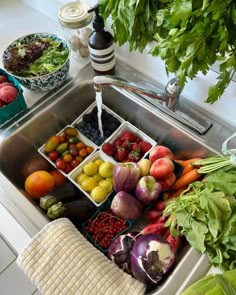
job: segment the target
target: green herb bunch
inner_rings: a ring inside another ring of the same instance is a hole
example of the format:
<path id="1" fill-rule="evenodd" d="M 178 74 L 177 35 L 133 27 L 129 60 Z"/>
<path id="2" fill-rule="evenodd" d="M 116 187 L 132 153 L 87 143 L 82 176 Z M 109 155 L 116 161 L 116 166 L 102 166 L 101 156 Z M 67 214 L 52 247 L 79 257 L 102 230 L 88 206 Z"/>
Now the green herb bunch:
<path id="1" fill-rule="evenodd" d="M 111 15 L 115 40 L 120 46 L 128 42 L 131 50 L 138 50 L 142 52 L 148 43 L 152 41 L 156 41 L 156 47 L 149 52 L 154 56 L 158 56 L 164 60 L 167 73 L 172 72 L 178 77 L 182 86 L 186 83 L 188 77 L 193 79 L 199 71 L 206 75 L 210 68 L 216 61 L 220 61 L 220 71 L 216 85 L 209 88 L 208 95 L 206 102 L 212 104 L 220 98 L 231 80 L 236 70 L 236 0 L 135 0 L 100 0 L 100 10 L 105 20 Z"/>
<path id="2" fill-rule="evenodd" d="M 236 168 L 229 170 L 222 169 L 208 174 L 204 182 L 197 181 L 190 184 L 188 188 L 175 199 L 171 200 L 164 211 L 164 216 L 168 218 L 166 226 L 170 227 L 171 232 L 174 236 L 179 234 L 184 235 L 191 246 L 203 253 L 207 253 L 211 263 L 215 266 L 226 270 L 236 268 Z"/>

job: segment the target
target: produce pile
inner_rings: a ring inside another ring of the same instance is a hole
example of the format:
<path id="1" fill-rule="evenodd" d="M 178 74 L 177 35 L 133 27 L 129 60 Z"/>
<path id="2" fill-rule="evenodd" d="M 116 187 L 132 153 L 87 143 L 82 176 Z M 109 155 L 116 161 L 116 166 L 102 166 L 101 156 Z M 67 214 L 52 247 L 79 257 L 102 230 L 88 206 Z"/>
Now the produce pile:
<path id="1" fill-rule="evenodd" d="M 94 151 L 94 147 L 81 140 L 77 129 L 73 127 L 67 126 L 62 133 L 56 135 L 52 135 L 46 142 L 43 148 L 43 154 L 54 163 L 56 168 L 62 171 L 67 174 L 69 173 L 76 167 L 89 155 Z"/>
<path id="2" fill-rule="evenodd" d="M 123 161 L 111 162 L 104 159 L 101 151 L 96 152 L 86 159 L 84 164 L 78 167 L 73 180 L 77 187 L 70 182 L 70 177 L 65 176 L 56 169 L 43 157 L 30 160 L 23 168 L 24 186 L 29 198 L 33 198 L 51 220 L 67 216 L 71 219 L 91 243 L 101 251 L 120 268 L 145 284 L 154 285 L 161 281 L 174 267 L 182 248 L 186 245 L 186 241 L 196 249 L 203 253 L 207 253 L 212 264 L 223 269 L 234 269 L 236 262 L 235 254 L 236 220 L 236 171 L 228 157 L 220 156 L 210 157 L 205 159 L 195 158 L 184 160 L 178 160 L 170 149 L 163 145 L 156 145 L 145 150 L 145 156 L 137 161 L 129 161 L 125 157 Z M 50 154 L 66 143 L 68 148 L 69 144 L 78 145 L 69 141 L 77 137 L 77 130 L 71 126 L 64 129 L 65 134 L 61 135 L 66 141 L 60 142 L 59 138 L 51 138 L 44 146 L 50 159 Z M 115 142 L 119 142 L 119 148 L 124 149 L 123 144 L 141 149 L 140 140 L 131 132 L 126 130 Z M 57 151 L 62 156 L 68 157 L 71 153 L 65 153 L 64 146 L 62 151 Z M 112 143 L 112 152 L 115 153 L 115 148 Z M 106 142 L 101 149 L 108 147 Z M 102 207 L 95 206 L 96 202 L 98 206 L 102 202 Z"/>
<path id="3" fill-rule="evenodd" d="M 75 127 L 89 139 L 99 146 L 104 142 L 104 140 L 108 138 L 113 132 L 117 130 L 121 123 L 117 118 L 105 109 L 102 109 L 101 119 L 103 127 L 103 131 L 104 137 L 101 137 L 101 135 L 98 126 L 98 115 L 97 117 L 98 110 L 96 106 L 92 109 L 92 111 L 83 115 L 81 121 L 74 123 Z"/>

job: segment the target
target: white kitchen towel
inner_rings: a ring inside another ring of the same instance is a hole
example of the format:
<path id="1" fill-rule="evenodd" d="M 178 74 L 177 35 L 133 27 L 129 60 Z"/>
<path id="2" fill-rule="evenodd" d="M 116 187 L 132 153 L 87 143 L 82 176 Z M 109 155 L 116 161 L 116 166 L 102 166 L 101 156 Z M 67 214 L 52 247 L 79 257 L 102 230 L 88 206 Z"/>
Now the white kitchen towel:
<path id="1" fill-rule="evenodd" d="M 37 287 L 42 294 L 53 295 L 113 295 L 143 295 L 146 289 L 145 285 L 131 277 L 120 269 L 90 243 L 84 237 L 67 218 L 61 218 L 47 224 L 44 228 L 29 241 L 17 258 L 17 264 Z"/>

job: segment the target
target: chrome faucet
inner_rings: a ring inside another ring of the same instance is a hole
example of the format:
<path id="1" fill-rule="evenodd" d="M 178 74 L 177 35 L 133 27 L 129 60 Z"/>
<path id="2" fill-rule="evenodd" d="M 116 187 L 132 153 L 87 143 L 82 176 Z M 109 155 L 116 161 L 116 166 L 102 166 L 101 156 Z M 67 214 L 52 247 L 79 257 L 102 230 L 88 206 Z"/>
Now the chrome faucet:
<path id="1" fill-rule="evenodd" d="M 115 86 L 123 88 L 136 93 L 141 94 L 160 101 L 165 103 L 167 108 L 173 111 L 175 110 L 180 96 L 180 94 L 182 91 L 182 86 L 181 88 L 178 81 L 176 77 L 172 79 L 166 84 L 165 91 L 158 93 L 147 88 L 141 86 L 117 76 L 112 76 L 106 75 L 108 76 L 95 76 L 93 80 L 94 84 L 95 91 L 100 92 L 102 91 L 103 86 Z"/>
<path id="2" fill-rule="evenodd" d="M 157 92 L 137 84 L 116 76 L 94 76 L 93 81 L 94 88 L 96 92 L 102 92 L 103 86 L 115 86 L 143 95 L 150 103 L 163 111 L 176 120 L 180 122 L 195 131 L 201 134 L 204 134 L 211 128 L 212 124 L 205 116 L 195 111 L 191 107 L 185 107 L 185 105 L 180 103 L 179 102 L 180 95 L 183 89 L 179 84 L 178 79 L 176 78 L 171 79 L 167 84 L 164 91 Z"/>

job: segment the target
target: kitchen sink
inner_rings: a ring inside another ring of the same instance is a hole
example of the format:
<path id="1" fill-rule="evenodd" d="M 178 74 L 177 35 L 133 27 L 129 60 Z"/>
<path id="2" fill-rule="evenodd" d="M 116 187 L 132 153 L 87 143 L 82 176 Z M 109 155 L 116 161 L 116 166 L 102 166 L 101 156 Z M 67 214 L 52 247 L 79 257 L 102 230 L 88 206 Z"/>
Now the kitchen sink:
<path id="1" fill-rule="evenodd" d="M 59 89 L 49 93 L 42 98 L 33 106 L 18 117 L 2 126 L 0 130 L 0 201 L 18 221 L 30 236 L 35 235 L 44 225 L 50 221 L 38 205 L 24 196 L 22 192 L 23 182 L 21 175 L 21 170 L 26 160 L 38 154 L 38 150 L 50 136 L 58 132 L 71 123 L 95 101 L 95 93 L 93 85 L 93 80 L 94 73 L 90 65 L 86 65 L 76 76 L 72 77 Z M 104 87 L 102 95 L 103 103 L 114 112 L 140 129 L 157 142 L 170 148 L 178 159 L 184 159 L 196 157 L 207 157 L 221 152 L 222 142 L 234 132 L 234 127 L 222 121 L 191 103 L 191 108 L 205 115 L 212 122 L 212 127 L 203 135 L 198 134 L 193 131 L 153 105 L 142 97 L 116 87 Z M 209 267 L 208 258 L 187 245 L 181 251 L 180 256 L 173 271 L 156 287 L 148 292 L 148 294 L 163 294 L 167 295 L 177 294 L 177 290 L 184 284 L 187 284 L 205 274 Z M 118 60 L 115 74 L 138 83 L 146 82 L 163 89 L 153 80 Z"/>

